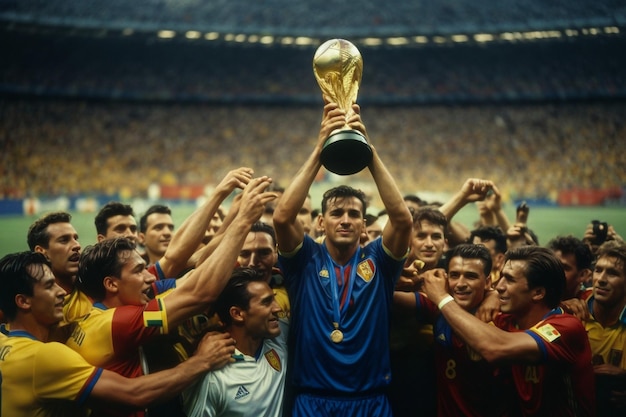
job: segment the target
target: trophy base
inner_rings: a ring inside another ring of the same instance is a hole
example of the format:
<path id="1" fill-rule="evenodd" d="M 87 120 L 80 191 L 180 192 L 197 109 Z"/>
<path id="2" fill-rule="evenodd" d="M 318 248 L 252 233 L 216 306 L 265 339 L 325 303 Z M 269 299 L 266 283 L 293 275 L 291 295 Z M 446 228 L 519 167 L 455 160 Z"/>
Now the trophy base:
<path id="1" fill-rule="evenodd" d="M 361 133 L 355 130 L 345 129 L 347 130 L 340 130 L 330 135 L 326 141 L 322 150 L 320 159 L 324 167 L 329 171 L 339 175 L 349 175 L 357 173 L 364 169 L 371 162 L 373 154 L 370 146 L 367 141 Z"/>

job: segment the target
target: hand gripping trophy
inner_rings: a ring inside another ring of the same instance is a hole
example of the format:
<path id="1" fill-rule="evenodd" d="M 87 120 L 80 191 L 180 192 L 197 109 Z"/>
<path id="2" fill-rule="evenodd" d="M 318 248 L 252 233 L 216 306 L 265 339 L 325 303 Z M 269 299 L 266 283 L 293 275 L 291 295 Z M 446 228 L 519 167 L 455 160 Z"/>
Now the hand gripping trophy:
<path id="1" fill-rule="evenodd" d="M 322 44 L 316 51 L 313 61 L 313 68 L 315 77 L 323 93 L 345 110 L 348 117 L 352 112 L 352 104 L 356 102 L 359 86 L 361 81 L 363 65 L 361 54 L 355 46 L 347 40 L 339 39 L 331 39 Z M 331 132 L 323 147 L 321 155 L 321 161 L 325 168 L 331 172 L 341 175 L 350 175 L 359 172 L 369 164 L 372 158 L 372 151 L 365 137 L 359 131 L 351 129 L 347 124 L 342 128 Z"/>

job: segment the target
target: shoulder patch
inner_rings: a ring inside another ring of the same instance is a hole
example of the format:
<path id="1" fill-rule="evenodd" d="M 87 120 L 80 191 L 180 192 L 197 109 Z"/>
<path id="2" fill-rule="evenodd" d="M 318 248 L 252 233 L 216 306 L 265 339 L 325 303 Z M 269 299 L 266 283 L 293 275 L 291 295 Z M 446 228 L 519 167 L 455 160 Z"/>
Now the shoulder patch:
<path id="1" fill-rule="evenodd" d="M 550 324 L 549 323 L 538 326 L 534 330 L 535 332 L 548 342 L 552 342 L 560 337 L 560 333 Z"/>

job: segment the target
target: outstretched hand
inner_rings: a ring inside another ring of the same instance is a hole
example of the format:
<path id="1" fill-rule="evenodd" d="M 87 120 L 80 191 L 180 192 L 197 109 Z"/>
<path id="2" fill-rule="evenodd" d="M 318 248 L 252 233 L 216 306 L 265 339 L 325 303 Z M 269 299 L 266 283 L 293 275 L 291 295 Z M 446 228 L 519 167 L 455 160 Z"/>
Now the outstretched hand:
<path id="1" fill-rule="evenodd" d="M 265 191 L 273 181 L 269 176 L 262 176 L 249 181 L 243 191 L 238 212 L 238 216 L 244 216 L 249 223 L 251 224 L 259 220 L 264 212 L 266 203 L 278 198 L 278 194 L 274 192 Z"/>

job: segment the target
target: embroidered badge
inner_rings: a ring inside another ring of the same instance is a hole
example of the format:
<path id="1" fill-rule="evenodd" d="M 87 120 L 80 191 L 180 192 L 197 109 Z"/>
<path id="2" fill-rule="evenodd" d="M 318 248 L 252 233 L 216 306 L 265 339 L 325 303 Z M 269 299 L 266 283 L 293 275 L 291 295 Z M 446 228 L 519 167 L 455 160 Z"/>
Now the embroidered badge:
<path id="1" fill-rule="evenodd" d="M 560 333 L 550 324 L 543 324 L 535 329 L 535 332 L 541 336 L 544 339 L 549 342 L 551 342 L 559 338 L 560 337 Z"/>
<path id="2" fill-rule="evenodd" d="M 327 269 L 323 269 L 319 272 L 319 276 L 323 278 L 329 278 L 329 273 Z"/>
<path id="3" fill-rule="evenodd" d="M 280 372 L 282 367 L 280 359 L 278 355 L 274 349 L 271 350 L 265 353 L 265 357 L 268 362 L 272 368 L 279 372 Z"/>
<path id="4" fill-rule="evenodd" d="M 370 282 L 373 277 L 375 273 L 375 267 L 373 262 L 371 259 L 367 259 L 364 261 L 359 263 L 357 267 L 357 275 L 362 278 L 366 282 Z"/>

